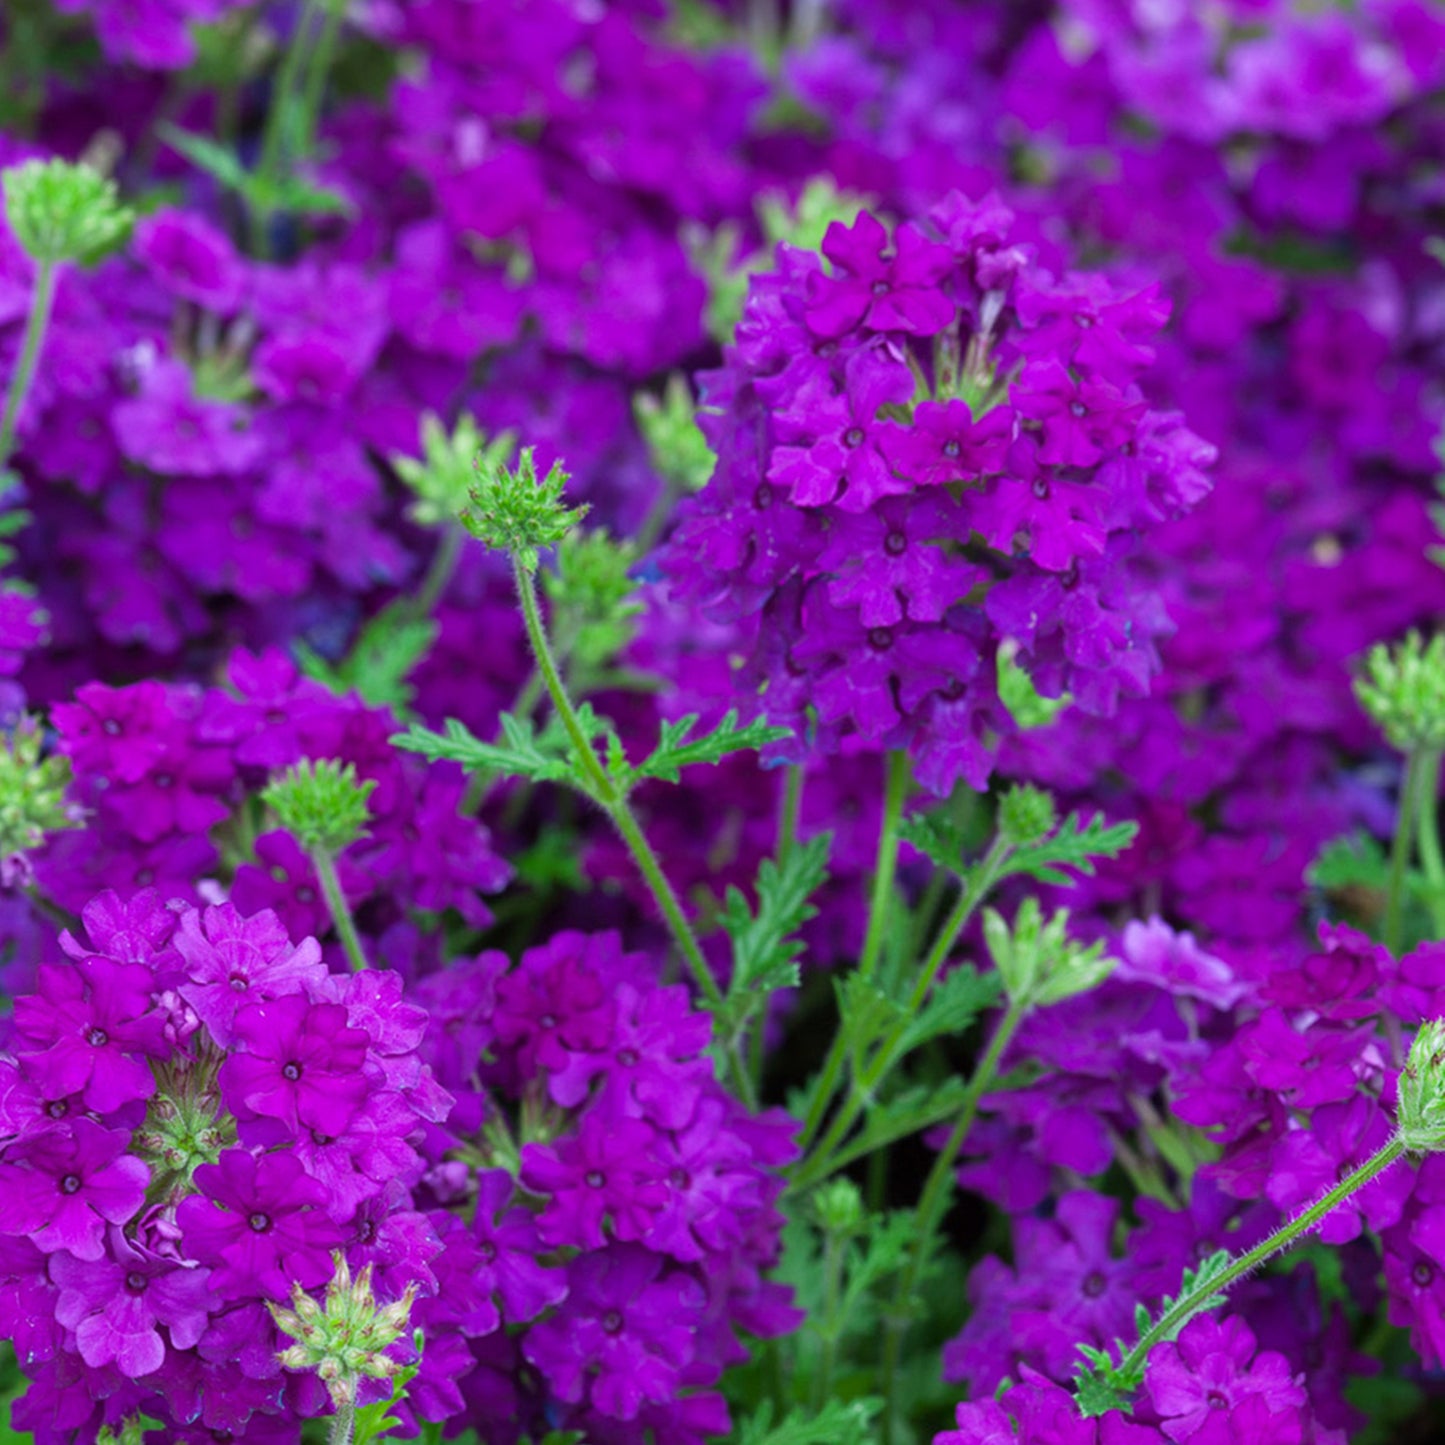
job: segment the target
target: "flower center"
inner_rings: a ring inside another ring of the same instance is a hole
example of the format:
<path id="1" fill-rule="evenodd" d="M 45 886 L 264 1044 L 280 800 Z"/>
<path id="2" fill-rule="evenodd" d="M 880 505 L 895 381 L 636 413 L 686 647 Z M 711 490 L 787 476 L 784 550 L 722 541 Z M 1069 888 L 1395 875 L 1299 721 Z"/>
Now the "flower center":
<path id="1" fill-rule="evenodd" d="M 770 484 L 763 481 L 755 490 L 752 502 L 757 510 L 765 510 L 771 505 L 773 498 L 773 490 Z"/>
<path id="2" fill-rule="evenodd" d="M 138 1271 L 132 1271 L 126 1277 L 125 1284 L 128 1291 L 133 1294 L 138 1294 L 144 1291 L 147 1281 L 145 1275 Z"/>
<path id="3" fill-rule="evenodd" d="M 1206 1396 L 1206 1401 L 1211 1409 L 1222 1409 L 1228 1407 L 1228 1401 L 1226 1396 L 1219 1390 L 1210 1390 Z"/>
<path id="4" fill-rule="evenodd" d="M 890 649 L 893 639 L 893 634 L 890 628 L 884 627 L 874 627 L 869 630 L 867 636 L 868 645 L 874 650 L 881 652 Z"/>
<path id="5" fill-rule="evenodd" d="M 496 1259 L 497 1251 L 495 1244 L 488 1240 L 482 1240 L 479 1245 L 479 1253 L 481 1257 L 485 1262 L 490 1263 Z"/>
<path id="6" fill-rule="evenodd" d="M 230 987 L 236 991 L 243 991 L 249 989 L 249 980 L 244 976 L 238 973 L 232 973 L 229 979 Z"/>
<path id="7" fill-rule="evenodd" d="M 297 1081 L 301 1076 L 302 1070 L 300 1064 L 293 1062 L 288 1062 L 283 1067 L 281 1072 L 284 1078 L 290 1081 Z"/>
<path id="8" fill-rule="evenodd" d="M 1069 409 L 1072 415 L 1076 418 L 1081 418 L 1085 416 L 1087 410 L 1083 403 L 1075 401 L 1070 403 Z"/>
<path id="9" fill-rule="evenodd" d="M 584 1177 L 584 1181 L 590 1188 L 597 1189 L 602 1188 L 605 1182 L 605 1176 L 601 1171 L 595 1170 L 589 1170 Z"/>
<path id="10" fill-rule="evenodd" d="M 271 1228 L 272 1221 L 266 1213 L 258 1211 L 250 1214 L 248 1218 L 248 1225 L 253 1231 L 258 1233 L 265 1232 Z"/>
<path id="11" fill-rule="evenodd" d="M 950 458 L 957 458 L 961 453 L 961 443 L 956 439 L 951 438 L 944 442 L 942 449 L 943 454 Z"/>
<path id="12" fill-rule="evenodd" d="M 676 1167 L 669 1172 L 669 1182 L 675 1189 L 684 1190 L 691 1188 L 692 1178 L 688 1171 L 680 1167 Z"/>
<path id="13" fill-rule="evenodd" d="M 639 1056 L 635 1049 L 624 1048 L 617 1054 L 617 1062 L 622 1066 L 628 1068 L 634 1067 L 639 1062 Z"/>
<path id="14" fill-rule="evenodd" d="M 1421 1288 L 1429 1287 L 1434 1277 L 1434 1267 L 1429 1263 L 1422 1260 L 1414 1265 L 1411 1272 L 1411 1277 L 1415 1284 Z"/>
<path id="15" fill-rule="evenodd" d="M 1102 1272 L 1095 1270 L 1088 1274 L 1084 1280 L 1082 1288 L 1085 1295 L 1091 1298 L 1096 1298 L 1103 1294 L 1106 1288 L 1106 1281 Z"/>
<path id="16" fill-rule="evenodd" d="M 855 426 L 849 428 L 843 435 L 844 444 L 851 448 L 855 448 L 860 445 L 864 438 L 864 434 L 861 428 Z"/>
<path id="17" fill-rule="evenodd" d="M 557 1022 L 556 1016 L 548 1012 L 540 1018 L 539 1023 L 541 1028 L 549 1030 L 556 1028 Z"/>
<path id="18" fill-rule="evenodd" d="M 894 530 L 887 533 L 884 542 L 885 551 L 890 555 L 895 557 L 900 555 L 907 549 L 907 538 L 902 532 Z"/>
<path id="19" fill-rule="evenodd" d="M 82 1179 L 77 1175 L 72 1173 L 64 1176 L 60 1181 L 60 1191 L 67 1196 L 73 1195 L 79 1191 L 82 1185 Z"/>
<path id="20" fill-rule="evenodd" d="M 613 1335 L 617 1334 L 622 1330 L 623 1321 L 621 1313 L 615 1310 L 609 1310 L 603 1317 L 601 1323 L 605 1332 Z"/>
<path id="21" fill-rule="evenodd" d="M 106 1046 L 109 1041 L 108 1033 L 103 1028 L 93 1027 L 87 1032 L 86 1039 L 88 1043 L 97 1048 Z"/>
<path id="22" fill-rule="evenodd" d="M 880 296 L 888 294 L 891 288 L 889 283 L 885 280 L 880 279 L 871 284 L 871 293 L 875 296 Z"/>
<path id="23" fill-rule="evenodd" d="M 1041 500 L 1046 499 L 1050 496 L 1050 489 L 1048 481 L 1044 478 L 1040 477 L 1035 479 L 1031 485 L 1031 489 L 1034 495 Z"/>
<path id="24" fill-rule="evenodd" d="M 107 719 L 102 725 L 102 729 L 107 735 L 112 737 L 117 736 L 121 733 L 122 729 L 120 724 L 114 719 Z"/>

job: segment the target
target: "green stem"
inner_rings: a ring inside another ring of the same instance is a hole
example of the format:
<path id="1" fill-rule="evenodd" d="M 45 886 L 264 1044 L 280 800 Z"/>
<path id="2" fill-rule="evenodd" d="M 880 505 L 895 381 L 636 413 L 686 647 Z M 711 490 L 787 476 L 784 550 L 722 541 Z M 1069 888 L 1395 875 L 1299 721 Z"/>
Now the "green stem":
<path id="1" fill-rule="evenodd" d="M 27 324 L 19 357 L 7 392 L 3 416 L 0 420 L 0 475 L 10 460 L 19 414 L 31 386 L 43 344 L 53 304 L 56 280 L 56 263 L 42 260 L 37 265 Z"/>
<path id="2" fill-rule="evenodd" d="M 1300 1235 L 1310 1230 L 1341 1203 L 1395 1163 L 1407 1150 L 1397 1136 L 1294 1219 L 1252 1249 L 1239 1256 L 1220 1274 L 1209 1278 L 1176 1302 L 1143 1335 L 1119 1366 L 1119 1374 L 1126 1375 L 1141 1371 L 1149 1353 L 1156 1344 L 1175 1337 L 1190 1319 L 1205 1308 L 1209 1300 L 1225 1291 L 1275 1254 L 1284 1250 Z"/>
<path id="3" fill-rule="evenodd" d="M 923 964 L 899 1023 L 890 1032 L 816 1149 L 804 1157 L 803 1166 L 796 1182 L 800 1188 L 804 1177 L 813 1183 L 835 1171 L 830 1159 L 845 1140 L 858 1117 L 898 1058 L 908 1028 L 925 1000 L 937 976 L 981 901 L 988 895 L 1013 849 L 1000 839 L 993 844 L 964 888 Z"/>
<path id="4" fill-rule="evenodd" d="M 881 822 L 866 935 L 858 966 L 859 973 L 865 979 L 871 977 L 882 951 L 893 892 L 899 844 L 899 828 L 909 777 L 907 754 L 900 751 L 888 756 L 883 818 Z M 835 1037 L 809 1101 L 809 1105 L 799 1140 L 800 1146 L 805 1152 L 821 1126 L 837 1090 L 846 1060 L 847 1048 L 841 1028 Z"/>
<path id="5" fill-rule="evenodd" d="M 837 1318 L 842 1280 L 842 1270 L 845 1250 L 843 1243 L 834 1230 L 826 1230 L 825 1235 L 823 1269 L 823 1322 L 820 1332 L 821 1348 L 819 1368 L 813 1383 L 813 1408 L 820 1411 L 827 1403 L 831 1393 L 832 1379 L 836 1365 L 838 1338 L 842 1322 Z"/>
<path id="6" fill-rule="evenodd" d="M 428 617 L 442 596 L 453 575 L 465 536 L 461 528 L 453 524 L 448 526 L 441 536 L 422 584 L 414 596 L 412 606 L 417 617 Z"/>
<path id="7" fill-rule="evenodd" d="M 346 952 L 353 971 L 367 970 L 368 962 L 340 883 L 334 860 L 329 852 L 319 848 L 310 855 L 339 938 Z"/>
<path id="8" fill-rule="evenodd" d="M 320 111 L 326 83 L 330 72 L 337 45 L 346 0 L 323 0 L 325 8 L 321 31 L 309 61 L 303 87 L 301 116 L 297 129 L 298 150 L 303 154 L 310 148 Z"/>
<path id="9" fill-rule="evenodd" d="M 602 763 L 570 699 L 548 639 L 532 572 L 514 557 L 513 570 L 523 617 L 541 678 L 571 742 L 589 794 L 607 814 L 622 837 L 664 917 L 701 993 L 713 1007 L 721 1004 L 723 996 L 676 895 L 624 794 Z M 756 1105 L 751 1081 L 732 1049 L 727 1056 L 741 1097 L 751 1108 Z"/>
<path id="10" fill-rule="evenodd" d="M 885 1323 L 883 1382 L 885 1403 L 881 1423 L 882 1445 L 891 1445 L 895 1430 L 901 1349 L 911 1301 L 923 1269 L 932 1252 L 934 1236 L 945 1214 L 952 1187 L 955 1161 L 976 1117 L 979 1104 L 997 1075 L 1002 1056 L 1027 1010 L 1027 1006 L 1010 1003 L 970 1081 L 952 1132 L 932 1165 L 917 1207 L 911 1249 L 894 1292 L 892 1306 Z"/>
<path id="11" fill-rule="evenodd" d="M 907 753 L 901 750 L 890 753 L 887 763 L 883 816 L 871 897 L 868 927 L 857 971 L 864 978 L 870 978 L 875 971 L 886 939 L 893 898 L 900 839 L 899 829 L 909 784 L 909 759 Z"/>
<path id="12" fill-rule="evenodd" d="M 355 1404 L 342 1405 L 338 1404 L 332 1417 L 328 1437 L 328 1445 L 352 1445 L 356 1412 Z M 356 1381 L 352 1381 L 352 1388 L 354 1393 Z"/>
<path id="13" fill-rule="evenodd" d="M 1418 800 L 1422 755 L 1416 751 L 1408 756 L 1400 790 L 1396 828 L 1392 845 L 1386 906 L 1382 932 L 1382 942 L 1391 953 L 1398 955 L 1402 937 L 1402 916 L 1406 881 L 1410 861 Z"/>
<path id="14" fill-rule="evenodd" d="M 321 0 L 305 0 L 274 82 L 255 175 L 263 191 L 274 181 L 284 154 L 293 96 L 303 67 Z M 261 206 L 251 215 L 253 248 L 259 253 L 264 252 L 267 226 L 270 216 L 269 208 Z"/>
<path id="15" fill-rule="evenodd" d="M 1441 754 L 1438 750 L 1422 753 L 1418 792 L 1418 850 L 1427 886 L 1427 899 L 1432 921 L 1432 932 L 1435 938 L 1445 938 L 1445 857 L 1442 853 L 1439 829 L 1438 802 Z"/>
<path id="16" fill-rule="evenodd" d="M 793 764 L 787 767 L 784 793 L 780 810 L 776 851 L 778 864 L 780 868 L 786 863 L 796 843 L 800 816 L 802 792 L 804 781 L 804 770 L 801 765 Z"/>

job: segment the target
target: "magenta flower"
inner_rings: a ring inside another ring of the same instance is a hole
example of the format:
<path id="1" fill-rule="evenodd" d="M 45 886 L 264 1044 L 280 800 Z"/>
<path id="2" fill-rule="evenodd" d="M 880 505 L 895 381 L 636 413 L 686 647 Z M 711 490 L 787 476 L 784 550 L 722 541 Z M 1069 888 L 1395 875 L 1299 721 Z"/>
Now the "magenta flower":
<path id="1" fill-rule="evenodd" d="M 562 1138 L 553 1145 L 529 1143 L 522 1148 L 521 1182 L 531 1191 L 551 1197 L 537 1224 L 543 1241 L 554 1247 L 571 1245 L 599 1250 L 609 1237 L 603 1221 L 610 1222 L 610 1236 L 622 1240 L 643 1239 L 668 1196 L 655 1146 L 656 1132 L 644 1122 L 620 1117 L 610 1118 L 595 1109 L 584 1115 L 575 1135 Z"/>
<path id="2" fill-rule="evenodd" d="M 126 1376 L 137 1378 L 160 1369 L 167 1353 L 160 1326 L 178 1350 L 189 1349 L 199 1341 L 210 1322 L 209 1309 L 214 1302 L 208 1286 L 209 1271 L 203 1268 L 184 1268 L 165 1260 L 146 1256 L 118 1239 L 121 1261 L 104 1258 L 87 1262 L 60 1252 L 50 1262 L 50 1275 L 61 1291 L 56 1303 L 56 1320 L 76 1334 L 76 1345 L 84 1362 L 96 1369 L 112 1364 Z"/>
<path id="3" fill-rule="evenodd" d="M 661 1404 L 673 1398 L 683 1381 L 682 1372 L 692 1359 L 707 1297 L 699 1282 L 687 1274 L 664 1274 L 665 1260 L 637 1246 L 618 1245 L 601 1253 L 581 1255 L 568 1266 L 568 1296 L 557 1314 L 528 1332 L 523 1347 L 528 1359 L 543 1371 L 561 1399 L 576 1403 L 586 1398 L 599 1413 L 621 1420 L 635 1419 L 645 1400 Z"/>
<path id="4" fill-rule="evenodd" d="M 367 1096 L 369 1085 L 361 1070 L 369 1046 L 366 1032 L 348 1027 L 346 1008 L 335 1004 L 309 1002 L 303 995 L 291 994 L 275 1000 L 253 1002 L 235 1015 L 231 1043 L 246 1050 L 232 1053 L 222 1066 L 219 1077 L 223 1096 L 240 1118 L 249 1113 L 282 1120 L 295 1132 L 306 1128 L 331 1137 L 345 1131 Z"/>
<path id="5" fill-rule="evenodd" d="M 311 1288 L 331 1277 L 330 1251 L 341 1242 L 342 1232 L 325 1211 L 330 1198 L 324 1185 L 309 1176 L 295 1156 L 284 1152 L 257 1157 L 240 1149 L 225 1150 L 217 1163 L 198 1166 L 194 1178 L 200 1193 L 182 1200 L 176 1216 L 189 1255 L 213 1267 L 211 1288 L 225 1299 L 260 1296 L 278 1300 L 287 1299 L 293 1282 Z"/>
<path id="6" fill-rule="evenodd" d="M 0 1167 L 0 1233 L 29 1236 L 43 1252 L 66 1250 L 80 1260 L 93 1261 L 103 1258 L 106 1224 L 126 1224 L 142 1204 L 151 1173 L 143 1162 L 126 1153 L 130 1141 L 127 1132 L 107 1129 L 82 1116 L 11 1144 Z"/>
<path id="7" fill-rule="evenodd" d="M 485 1300 L 481 1309 L 484 1330 L 495 1329 L 502 1320 L 494 1301 L 499 1298 L 508 1323 L 515 1324 L 533 1319 L 544 1310 L 559 1303 L 567 1295 L 567 1283 L 563 1271 L 540 1264 L 537 1257 L 545 1251 L 532 1212 L 514 1203 L 515 1182 L 505 1170 L 489 1170 L 477 1176 L 477 1201 L 473 1232 L 481 1261 L 473 1273 L 473 1283 Z M 485 1317 L 491 1317 L 492 1324 L 485 1325 Z"/>
<path id="8" fill-rule="evenodd" d="M 143 966 L 116 963 L 100 956 L 66 964 L 41 967 L 34 993 L 15 1000 L 15 1027 L 24 1068 L 49 1098 L 80 1094 L 89 1108 L 107 1114 L 134 1100 L 150 1098 L 156 1086 L 147 1058 L 165 1058 L 170 1051 L 164 1035 L 164 1018 L 153 1002 L 153 971 Z"/>
<path id="9" fill-rule="evenodd" d="M 832 222 L 822 245 L 823 254 L 835 265 L 835 275 L 814 277 L 805 314 L 809 328 L 817 337 L 836 338 L 860 325 L 872 331 L 897 331 L 926 336 L 942 330 L 953 318 L 957 309 L 938 287 L 953 263 L 947 248 L 929 240 L 912 224 L 899 227 L 895 251 L 889 253 L 887 232 L 879 220 L 865 210 L 850 228 Z"/>
<path id="10" fill-rule="evenodd" d="M 912 486 L 934 486 L 977 480 L 980 476 L 1001 470 L 1014 432 L 1014 413 L 1005 406 L 995 406 L 975 419 L 967 403 L 959 398 L 943 402 L 922 402 L 915 408 L 912 426 L 891 422 L 882 431 L 882 447 L 892 467 Z"/>
<path id="11" fill-rule="evenodd" d="M 1187 1325 L 1176 1343 L 1163 1343 L 1152 1352 L 1146 1370 L 1146 1389 L 1169 1440 L 1177 1442 L 1196 1440 L 1214 1412 L 1233 1410 L 1254 1396 L 1272 1412 L 1304 1406 L 1308 1399 L 1283 1355 L 1267 1350 L 1256 1352 L 1257 1341 L 1243 1320 L 1235 1316 L 1221 1321 L 1202 1315 Z"/>
<path id="12" fill-rule="evenodd" d="M 217 1043 L 226 1048 L 232 1042 L 234 1021 L 239 1011 L 253 1002 L 273 999 L 318 983 L 328 975 L 317 942 L 309 937 L 294 947 L 278 918 L 268 911 L 244 919 L 232 904 L 185 913 L 173 941 L 186 966 L 186 978 L 178 992 L 190 1003 Z"/>

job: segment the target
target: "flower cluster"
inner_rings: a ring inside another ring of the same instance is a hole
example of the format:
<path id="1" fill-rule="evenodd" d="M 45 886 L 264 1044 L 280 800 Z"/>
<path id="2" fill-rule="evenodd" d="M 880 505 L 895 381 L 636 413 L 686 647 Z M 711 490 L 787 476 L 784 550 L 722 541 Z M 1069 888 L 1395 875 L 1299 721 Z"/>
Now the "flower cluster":
<path id="1" fill-rule="evenodd" d="M 708 1050 L 711 1026 L 679 986 L 662 986 L 649 957 L 623 951 L 617 935 L 563 931 L 512 965 L 490 952 L 429 977 L 416 992 L 432 1017 L 425 1049 L 436 1076 L 458 1099 L 450 1121 L 428 1139 L 429 1185 L 451 1208 L 465 1201 L 472 1226 L 453 1225 L 445 1237 L 447 1278 L 436 1298 L 420 1301 L 414 1315 L 429 1335 L 442 1330 L 467 1342 L 474 1372 L 461 1377 L 444 1413 L 482 1408 L 497 1437 L 516 1438 L 550 1421 L 606 1441 L 634 1439 L 636 1429 L 680 1445 L 729 1429 L 727 1407 L 715 1388 L 724 1367 L 745 1358 L 734 1331 L 765 1337 L 788 1332 L 798 1321 L 783 1289 L 763 1277 L 778 1255 L 780 1168 L 794 1157 L 793 1123 L 778 1110 L 753 1117 L 719 1085 Z"/>
<path id="2" fill-rule="evenodd" d="M 331 1279 L 333 1250 L 357 1265 L 384 1267 L 389 1283 L 434 1289 L 429 1263 L 441 1245 L 410 1202 L 425 1167 L 418 1145 L 451 1105 L 420 1055 L 426 1015 L 405 1000 L 396 974 L 329 975 L 313 938 L 294 944 L 272 912 L 244 916 L 234 907 L 167 907 L 149 890 L 127 901 L 107 892 L 86 905 L 84 935 L 62 935 L 63 961 L 42 965 L 34 992 L 16 999 L 11 1053 L 0 1064 L 5 1079 L 0 1229 L 5 1241 L 3 1330 L 25 1357 L 32 1382 L 15 1422 L 48 1443 L 114 1424 L 136 1411 L 240 1435 L 251 1418 L 323 1414 L 329 1404 L 314 1375 L 282 1372 L 278 1335 L 265 1306 Z"/>
<path id="3" fill-rule="evenodd" d="M 1012 215 L 996 198 L 974 205 L 957 194 L 891 235 L 871 212 L 829 229 L 822 256 L 783 251 L 778 272 L 755 281 L 727 366 L 704 385 L 707 430 L 720 458 L 713 479 L 682 521 L 669 554 L 678 587 L 718 617 L 742 621 L 752 649 L 739 684 L 773 720 L 794 722 L 809 751 L 907 749 L 925 786 L 945 794 L 960 777 L 983 788 L 1010 718 L 997 693 L 998 650 L 1005 642 L 1045 696 L 1070 695 L 1088 713 L 1111 714 L 1121 693 L 1141 694 L 1159 663 L 1154 639 L 1168 628 L 1157 594 L 1131 563 L 1141 532 L 1192 507 L 1206 492 L 1211 448 L 1186 429 L 1179 414 L 1151 410 L 1138 383 L 1169 309 L 1156 287 L 1122 288 L 1096 275 L 1045 271 L 1015 238 Z"/>

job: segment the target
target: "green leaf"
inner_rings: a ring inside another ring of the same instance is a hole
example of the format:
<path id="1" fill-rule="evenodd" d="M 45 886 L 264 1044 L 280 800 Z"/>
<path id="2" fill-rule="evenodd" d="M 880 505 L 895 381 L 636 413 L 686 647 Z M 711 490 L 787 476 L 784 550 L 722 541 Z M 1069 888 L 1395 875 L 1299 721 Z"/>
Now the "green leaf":
<path id="1" fill-rule="evenodd" d="M 740 889 L 729 888 L 719 922 L 732 941 L 733 969 L 726 996 L 719 1010 L 719 1026 L 726 1037 L 736 1037 L 749 1017 L 778 989 L 796 986 L 800 978 L 797 959 L 804 945 L 792 935 L 818 912 L 810 900 L 826 879 L 832 833 L 822 833 L 794 847 L 782 865 L 769 858 L 760 865 L 756 886 L 758 904 L 755 914 Z"/>
<path id="2" fill-rule="evenodd" d="M 972 965 L 957 967 L 935 985 L 929 998 L 904 1030 L 901 1041 L 901 1053 L 911 1052 L 933 1038 L 959 1034 L 966 1030 L 980 1014 L 998 1001 L 1002 983 L 997 973 L 980 974 Z"/>
<path id="3" fill-rule="evenodd" d="M 1132 821 L 1107 825 L 1102 814 L 1096 814 L 1085 824 L 1080 823 L 1080 814 L 1070 814 L 1051 835 L 1039 842 L 1018 848 L 1006 861 L 1000 878 L 1024 874 L 1058 886 L 1072 886 L 1076 880 L 1060 869 L 1068 868 L 1085 875 L 1093 875 L 1095 860 L 1116 857 L 1129 847 L 1138 831 L 1138 824 Z"/>
<path id="4" fill-rule="evenodd" d="M 574 779 L 571 760 L 548 734 L 538 735 L 533 723 L 504 713 L 500 718 L 501 738 L 495 743 L 488 743 L 478 738 L 458 720 L 447 719 L 442 733 L 417 725 L 389 739 L 397 749 L 417 753 L 432 761 L 455 761 L 468 770 L 538 781 L 568 782 Z"/>
<path id="5" fill-rule="evenodd" d="M 765 1402 L 755 1414 L 740 1423 L 735 1436 L 735 1445 L 864 1445 L 871 1437 L 871 1422 L 881 1409 L 882 1401 L 870 1397 L 852 1400 L 832 1399 L 817 1413 L 802 1409 L 793 1410 L 775 1424 L 771 1402 Z"/>
<path id="6" fill-rule="evenodd" d="M 877 1310 L 869 1307 L 869 1294 L 877 1284 L 895 1274 L 906 1264 L 917 1236 L 917 1219 L 913 1210 L 906 1210 L 869 1218 L 868 1232 L 861 1245 L 850 1250 L 846 1271 L 846 1283 L 838 1313 L 840 1334 L 864 1327 L 876 1320 Z"/>
<path id="7" fill-rule="evenodd" d="M 848 1050 L 855 1076 L 861 1073 L 863 1060 L 872 1047 L 903 1018 L 903 1007 L 875 984 L 858 973 L 854 972 L 834 981 L 840 1019 L 840 1029 Z"/>
<path id="8" fill-rule="evenodd" d="M 691 738 L 700 715 L 690 714 L 673 723 L 663 722 L 659 746 L 637 767 L 624 767 L 619 780 L 629 787 L 641 778 L 653 778 L 678 783 L 681 768 L 695 764 L 716 764 L 726 756 L 739 751 L 760 749 L 770 743 L 791 735 L 791 729 L 771 726 L 762 718 L 739 728 L 737 711 L 730 709 L 713 731 L 701 737 Z"/>
<path id="9" fill-rule="evenodd" d="M 333 665 L 303 643 L 294 647 L 301 671 L 343 697 L 354 692 L 371 706 L 405 710 L 415 693 L 407 679 L 431 649 L 440 627 L 431 618 L 415 616 L 404 599 L 389 605 L 365 624 L 347 655 Z"/>
<path id="10" fill-rule="evenodd" d="M 1305 880 L 1313 886 L 1331 892 L 1357 888 L 1383 892 L 1388 888 L 1389 864 L 1384 850 L 1378 841 L 1362 830 L 1327 842 L 1307 871 Z"/>
<path id="11" fill-rule="evenodd" d="M 236 191 L 253 210 L 302 214 L 344 213 L 350 209 L 350 202 L 338 192 L 315 185 L 291 173 L 271 180 L 247 170 L 238 154 L 213 139 L 161 122 L 156 132 L 174 149 L 224 187 Z"/>

